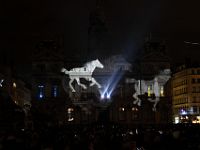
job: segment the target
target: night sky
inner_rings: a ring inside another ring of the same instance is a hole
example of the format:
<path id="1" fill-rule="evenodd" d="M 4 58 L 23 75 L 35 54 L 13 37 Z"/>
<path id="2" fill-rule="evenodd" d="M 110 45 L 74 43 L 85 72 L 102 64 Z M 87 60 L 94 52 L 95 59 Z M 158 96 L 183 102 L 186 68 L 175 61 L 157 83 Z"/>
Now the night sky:
<path id="1" fill-rule="evenodd" d="M 185 1 L 163 0 L 106 0 L 100 5 L 104 15 L 104 19 L 109 33 L 111 48 L 112 46 L 111 53 L 115 54 L 119 53 L 126 54 L 130 54 L 134 55 L 144 41 L 145 37 L 150 33 L 154 36 L 166 41 L 166 45 L 173 62 L 181 62 L 186 56 L 197 59 L 200 54 L 200 45 L 195 45 L 184 43 L 184 41 L 196 42 L 200 42 L 200 8 L 199 10 L 200 1 Z M 88 46 L 87 41 L 88 37 L 89 13 L 96 8 L 95 0 L 13 0 L 1 1 L 0 8 L 0 22 L 1 26 L 0 31 L 0 46 L 1 52 L 6 52 L 12 54 L 14 61 L 23 63 L 28 61 L 31 51 L 39 41 L 53 35 L 62 35 L 64 38 L 64 45 L 66 53 L 74 56 L 81 53 L 86 55 Z"/>

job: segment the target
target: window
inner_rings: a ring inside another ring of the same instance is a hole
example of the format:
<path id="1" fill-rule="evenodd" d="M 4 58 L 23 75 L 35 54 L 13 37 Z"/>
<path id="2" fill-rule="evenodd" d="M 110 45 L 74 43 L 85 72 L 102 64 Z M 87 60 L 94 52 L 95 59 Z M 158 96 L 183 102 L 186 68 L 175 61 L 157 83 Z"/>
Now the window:
<path id="1" fill-rule="evenodd" d="M 13 88 L 16 88 L 16 84 L 17 83 L 13 82 Z"/>
<path id="2" fill-rule="evenodd" d="M 148 92 L 147 90 L 148 94 L 148 97 L 150 97 L 152 93 L 151 94 L 152 89 L 152 85 L 149 85 L 147 88 Z"/>
<path id="3" fill-rule="evenodd" d="M 192 69 L 192 74 L 195 74 L 195 70 Z"/>
<path id="4" fill-rule="evenodd" d="M 39 99 L 43 99 L 45 95 L 44 94 L 44 85 L 39 85 L 38 88 L 38 97 Z"/>
<path id="5" fill-rule="evenodd" d="M 132 116 L 132 120 L 138 120 L 139 118 L 139 114 L 134 112 L 133 111 L 131 118 Z"/>
<path id="6" fill-rule="evenodd" d="M 58 95 L 58 86 L 57 85 L 53 85 L 52 88 L 52 95 L 53 97 L 57 97 Z"/>
<path id="7" fill-rule="evenodd" d="M 125 120 L 126 118 L 125 108 L 124 107 L 120 107 L 119 110 L 119 120 Z"/>
<path id="8" fill-rule="evenodd" d="M 197 113 L 197 106 L 193 106 L 193 113 Z"/>
<path id="9" fill-rule="evenodd" d="M 191 83 L 195 83 L 195 78 L 192 78 L 192 79 Z"/>
<path id="10" fill-rule="evenodd" d="M 197 73 L 198 74 L 200 74 L 200 70 L 198 68 Z"/>
<path id="11" fill-rule="evenodd" d="M 37 66 L 36 66 L 39 72 L 45 72 L 46 71 L 46 67 L 45 64 L 37 64 Z"/>
<path id="12" fill-rule="evenodd" d="M 200 87 L 197 87 L 196 90 L 197 94 L 198 93 L 200 92 Z"/>
<path id="13" fill-rule="evenodd" d="M 160 88 L 160 97 L 163 97 L 164 95 L 164 87 L 162 85 Z"/>
<path id="14" fill-rule="evenodd" d="M 197 102 L 196 101 L 196 96 L 194 96 L 193 99 L 193 103 Z"/>
<path id="15" fill-rule="evenodd" d="M 196 90 L 196 87 L 192 87 L 192 92 L 193 94 Z"/>

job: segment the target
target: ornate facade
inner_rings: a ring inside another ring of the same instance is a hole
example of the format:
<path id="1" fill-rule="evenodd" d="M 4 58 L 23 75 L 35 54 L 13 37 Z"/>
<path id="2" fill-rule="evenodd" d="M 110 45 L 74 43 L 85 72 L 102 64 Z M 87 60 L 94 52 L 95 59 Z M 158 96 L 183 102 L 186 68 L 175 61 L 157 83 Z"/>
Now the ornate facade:
<path id="1" fill-rule="evenodd" d="M 63 60 L 64 62 L 63 53 L 63 48 L 58 43 L 58 41 L 50 40 L 45 40 L 47 41 L 42 41 L 37 44 L 32 56 L 32 98 L 33 108 L 35 108 L 48 116 L 50 116 L 54 118 L 52 119 L 59 120 L 65 120 L 66 114 L 67 105 L 65 104 L 70 101 L 67 95 L 64 91 L 62 87 L 61 80 L 62 82 L 62 76 L 60 73 L 60 68 L 64 65 Z"/>
<path id="2" fill-rule="evenodd" d="M 119 85 L 118 94 L 113 98 L 113 102 L 110 108 L 110 117 L 112 121 L 116 122 L 120 122 L 124 124 L 146 124 L 165 123 L 169 123 L 171 119 L 170 118 L 170 100 L 166 97 L 165 92 L 165 84 L 170 77 L 170 63 L 165 51 L 165 47 L 162 42 L 148 41 L 145 45 L 144 51 L 139 61 L 134 63 L 132 72 L 125 74 Z M 169 70 L 166 75 L 165 72 L 161 73 L 155 83 L 155 76 L 159 74 L 163 70 Z M 157 108 L 155 109 L 152 112 L 152 108 Z M 149 101 L 148 99 L 152 99 Z M 135 103 L 138 101 L 139 103 Z"/>

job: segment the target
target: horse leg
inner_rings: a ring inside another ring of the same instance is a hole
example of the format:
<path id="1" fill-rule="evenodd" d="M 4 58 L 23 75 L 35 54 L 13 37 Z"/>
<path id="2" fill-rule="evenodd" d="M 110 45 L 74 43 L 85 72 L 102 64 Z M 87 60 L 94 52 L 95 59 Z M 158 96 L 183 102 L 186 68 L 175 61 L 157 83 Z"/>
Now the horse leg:
<path id="1" fill-rule="evenodd" d="M 141 101 L 137 96 L 138 94 L 136 92 L 134 95 L 133 93 L 133 98 L 135 98 L 135 101 L 133 101 L 133 104 L 135 104 L 139 106 L 141 106 Z"/>
<path id="2" fill-rule="evenodd" d="M 156 111 L 156 107 L 159 101 L 159 97 L 156 97 L 156 99 L 153 106 L 153 111 Z"/>
<path id="3" fill-rule="evenodd" d="M 99 87 L 97 88 L 101 88 L 101 86 L 92 76 L 91 80 L 92 84 L 91 82 L 90 86 L 96 85 L 95 84 Z"/>
<path id="4" fill-rule="evenodd" d="M 152 102 L 153 104 L 154 102 L 152 109 L 154 111 L 156 111 L 156 106 L 159 100 L 159 98 L 157 96 L 155 100 L 154 100 L 150 98 L 148 98 L 148 101 Z"/>
<path id="5" fill-rule="evenodd" d="M 80 79 L 78 78 L 76 78 L 76 80 L 79 86 L 80 85 L 83 89 L 87 89 L 87 87 L 83 84 L 80 83 Z"/>
<path id="6" fill-rule="evenodd" d="M 132 102 L 134 103 L 132 104 L 137 104 L 138 102 L 138 98 L 136 93 L 132 95 L 134 96 L 132 97 L 136 100 Z"/>
<path id="7" fill-rule="evenodd" d="M 71 79 L 69 82 L 69 86 L 72 91 L 72 92 L 76 92 L 72 85 L 72 83 L 74 80 L 75 79 Z"/>

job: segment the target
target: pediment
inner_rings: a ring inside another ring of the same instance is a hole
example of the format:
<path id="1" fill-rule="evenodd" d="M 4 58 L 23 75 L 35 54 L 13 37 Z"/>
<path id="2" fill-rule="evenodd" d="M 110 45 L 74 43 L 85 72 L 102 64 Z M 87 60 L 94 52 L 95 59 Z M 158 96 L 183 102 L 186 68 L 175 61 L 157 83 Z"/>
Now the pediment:
<path id="1" fill-rule="evenodd" d="M 146 55 L 142 58 L 143 63 L 145 61 L 154 61 L 152 62 L 158 61 L 162 61 L 160 62 L 165 61 L 169 62 L 169 57 L 163 54 L 158 52 L 153 52 L 155 53 L 151 53 Z"/>
<path id="2" fill-rule="evenodd" d="M 33 59 L 36 60 L 63 60 L 64 56 L 63 51 L 54 41 L 43 41 L 45 42 L 40 42 L 36 47 L 34 50 L 33 55 Z"/>

